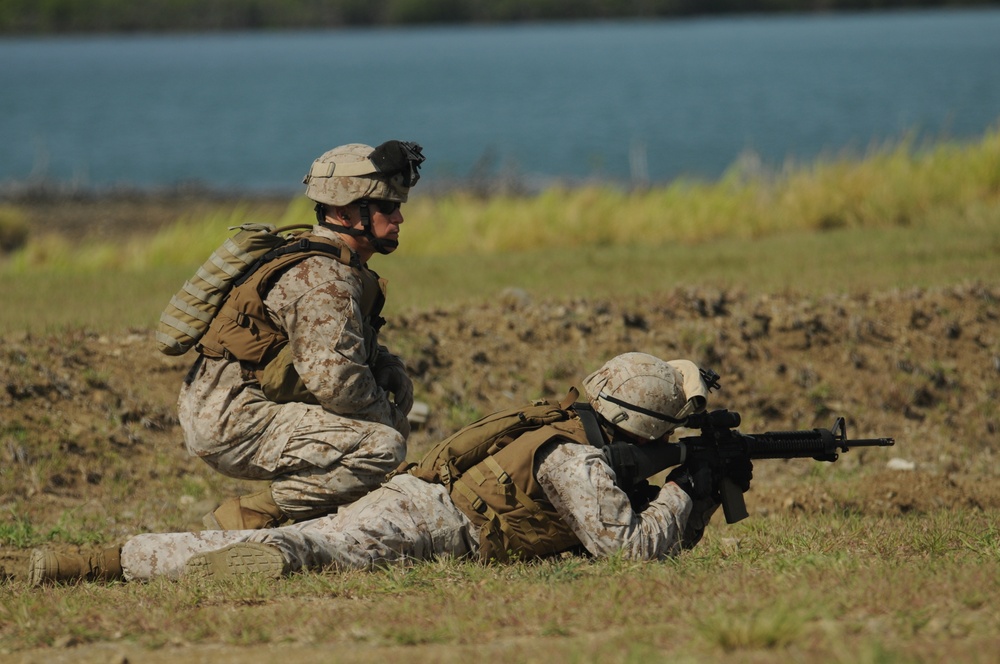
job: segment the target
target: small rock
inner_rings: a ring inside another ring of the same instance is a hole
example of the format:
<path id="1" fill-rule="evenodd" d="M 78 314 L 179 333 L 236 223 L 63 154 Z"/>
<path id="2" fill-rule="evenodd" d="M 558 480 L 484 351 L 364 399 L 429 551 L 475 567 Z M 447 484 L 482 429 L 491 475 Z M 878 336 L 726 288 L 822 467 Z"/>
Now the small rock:
<path id="1" fill-rule="evenodd" d="M 510 310 L 518 310 L 530 306 L 532 302 L 531 297 L 528 292 L 523 289 L 512 287 L 507 287 L 499 295 L 499 299 L 504 307 Z"/>
<path id="2" fill-rule="evenodd" d="M 407 416 L 407 418 L 412 425 L 418 425 L 426 423 L 429 416 L 430 410 L 429 406 L 427 403 L 420 401 L 414 401 L 411 409 Z"/>
<path id="3" fill-rule="evenodd" d="M 68 648 L 73 647 L 79 644 L 79 639 L 72 635 L 64 635 L 55 639 L 52 644 L 54 648 Z"/>
<path id="4" fill-rule="evenodd" d="M 720 548 L 725 555 L 733 554 L 739 551 L 740 545 L 740 539 L 735 537 L 724 537 L 720 539 Z"/>
<path id="5" fill-rule="evenodd" d="M 888 470 L 911 471 L 916 470 L 916 464 L 915 462 L 899 458 L 893 458 L 888 461 L 887 466 Z"/>

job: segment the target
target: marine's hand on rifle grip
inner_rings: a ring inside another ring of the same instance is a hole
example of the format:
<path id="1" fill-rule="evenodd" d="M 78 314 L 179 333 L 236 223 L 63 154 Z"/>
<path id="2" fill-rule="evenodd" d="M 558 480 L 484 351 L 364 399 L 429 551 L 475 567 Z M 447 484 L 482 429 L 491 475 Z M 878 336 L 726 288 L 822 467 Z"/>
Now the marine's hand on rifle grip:
<path id="1" fill-rule="evenodd" d="M 693 547 L 701 539 L 707 525 L 720 504 L 720 495 L 716 487 L 716 475 L 711 465 L 703 460 L 692 459 L 674 468 L 666 478 L 667 483 L 672 482 L 688 494 L 692 502 L 691 510 L 682 535 L 682 547 L 686 549 Z"/>
<path id="2" fill-rule="evenodd" d="M 751 481 L 753 476 L 753 466 L 752 461 L 748 458 L 741 458 L 739 459 L 731 459 L 726 462 L 722 473 L 723 477 L 732 481 L 735 486 L 742 493 L 747 492 L 750 488 Z"/>
<path id="3" fill-rule="evenodd" d="M 666 482 L 673 482 L 690 496 L 692 500 L 703 502 L 709 501 L 718 504 L 715 474 L 711 466 L 704 462 L 691 460 L 673 469 L 666 478 Z"/>

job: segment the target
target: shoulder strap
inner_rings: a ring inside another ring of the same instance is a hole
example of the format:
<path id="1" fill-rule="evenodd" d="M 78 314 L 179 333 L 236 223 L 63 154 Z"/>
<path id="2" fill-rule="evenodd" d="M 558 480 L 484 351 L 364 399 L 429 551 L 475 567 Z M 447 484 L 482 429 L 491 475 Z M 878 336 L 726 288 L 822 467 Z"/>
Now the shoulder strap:
<path id="1" fill-rule="evenodd" d="M 648 475 L 642 475 L 636 457 L 637 447 L 633 444 L 622 441 L 607 441 L 598 422 L 596 413 L 589 402 L 577 402 L 573 406 L 583 425 L 589 443 L 600 450 L 615 474 L 617 484 L 628 493 L 633 485 L 639 480 L 643 479 Z"/>
<path id="2" fill-rule="evenodd" d="M 359 257 L 345 245 L 331 242 L 312 240 L 306 236 L 290 242 L 267 253 L 261 257 L 254 263 L 234 282 L 234 286 L 239 286 L 247 281 L 264 265 L 278 258 L 295 253 L 319 253 L 329 255 L 342 264 L 358 268 L 362 267 Z"/>
<path id="3" fill-rule="evenodd" d="M 601 450 L 607 443 L 597 419 L 597 416 L 592 406 L 586 402 L 577 402 L 572 405 L 573 410 L 577 413 L 584 427 L 587 439 L 590 444 Z"/>

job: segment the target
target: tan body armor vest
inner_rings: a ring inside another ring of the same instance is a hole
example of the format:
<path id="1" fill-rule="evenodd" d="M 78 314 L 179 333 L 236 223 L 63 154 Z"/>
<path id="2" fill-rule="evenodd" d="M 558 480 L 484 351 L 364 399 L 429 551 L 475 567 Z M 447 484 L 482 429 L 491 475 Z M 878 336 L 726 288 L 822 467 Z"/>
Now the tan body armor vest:
<path id="1" fill-rule="evenodd" d="M 525 559 L 545 556 L 565 551 L 581 543 L 548 500 L 535 476 L 535 456 L 544 444 L 557 439 L 587 445 L 588 441 L 581 420 L 575 418 L 553 423 L 523 434 L 507 445 L 471 467 L 449 485 L 451 497 L 456 506 L 465 513 L 479 530 L 482 561 L 504 560 L 512 554 Z"/>
<path id="2" fill-rule="evenodd" d="M 289 341 L 286 331 L 273 323 L 265 308 L 264 299 L 278 278 L 294 265 L 312 256 L 326 256 L 350 267 L 362 282 L 361 310 L 369 365 L 373 363 L 378 351 L 378 332 L 384 322 L 380 313 L 385 301 L 383 280 L 359 261 L 357 257 L 343 244 L 331 239 L 305 234 L 276 252 L 276 257 L 267 256 L 257 268 L 246 275 L 232 290 L 197 347 L 200 353 L 208 358 L 239 361 L 248 377 L 262 382 L 266 396 L 276 401 L 315 401 L 302 384 L 292 363 L 290 352 L 284 351 Z M 269 379 L 260 379 L 265 372 Z"/>

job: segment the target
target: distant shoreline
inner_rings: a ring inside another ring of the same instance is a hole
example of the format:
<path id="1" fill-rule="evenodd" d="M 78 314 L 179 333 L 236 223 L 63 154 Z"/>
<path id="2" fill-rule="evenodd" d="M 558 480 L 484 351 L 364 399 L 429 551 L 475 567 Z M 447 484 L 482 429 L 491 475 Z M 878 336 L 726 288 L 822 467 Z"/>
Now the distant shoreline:
<path id="1" fill-rule="evenodd" d="M 145 200 L 161 198 L 175 199 L 179 198 L 220 201 L 291 198 L 300 193 L 300 188 L 281 190 L 245 189 L 214 187 L 200 183 L 184 183 L 143 187 L 129 184 L 95 185 L 83 185 L 71 182 L 44 180 L 40 181 L 10 182 L 0 183 L 0 201 L 15 204 L 28 204 L 42 200 L 85 201 L 108 200 Z"/>
<path id="2" fill-rule="evenodd" d="M 815 0 L 805 3 L 792 0 L 736 0 L 729 2 L 699 2 L 692 0 L 630 0 L 581 6 L 568 3 L 540 3 L 535 0 L 508 0 L 502 3 L 485 3 L 472 0 L 458 0 L 442 3 L 416 3 L 403 0 L 369 0 L 364 3 L 333 0 L 321 3 L 304 0 L 287 0 L 281 3 L 262 3 L 257 0 L 231 0 L 225 3 L 206 3 L 202 10 L 192 11 L 193 4 L 186 0 L 145 0 L 139 10 L 131 0 L 109 0 L 96 7 L 87 2 L 21 3 L 0 0 L 0 35 L 11 36 L 117 33 L 172 33 L 429 26 L 434 25 L 482 25 L 607 20 L 679 19 L 710 16 L 844 13 L 851 12 L 974 8 L 998 5 L 992 0 L 966 0 L 933 2 L 881 0 Z"/>

